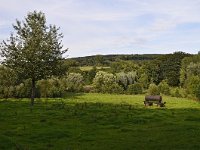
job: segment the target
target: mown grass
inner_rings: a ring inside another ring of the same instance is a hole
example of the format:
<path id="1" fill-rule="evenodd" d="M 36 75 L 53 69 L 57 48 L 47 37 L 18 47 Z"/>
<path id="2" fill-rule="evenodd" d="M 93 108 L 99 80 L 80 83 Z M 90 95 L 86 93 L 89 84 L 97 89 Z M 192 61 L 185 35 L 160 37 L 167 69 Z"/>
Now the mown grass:
<path id="1" fill-rule="evenodd" d="M 83 71 L 89 71 L 93 69 L 93 66 L 84 66 L 79 68 Z M 105 69 L 109 69 L 111 67 L 107 66 L 109 67 L 105 67 L 97 66 L 96 69 L 98 70 Z"/>
<path id="2" fill-rule="evenodd" d="M 167 103 L 165 108 L 159 108 L 155 106 L 151 107 L 144 107 L 143 104 L 144 95 L 133 96 L 127 95 L 88 94 L 70 94 L 64 99 L 37 99 L 32 113 L 29 108 L 29 99 L 18 99 L 0 100 L 0 150 L 17 149 L 23 150 L 27 149 L 36 150 L 38 149 L 43 150 L 47 149 L 56 150 L 72 150 L 76 149 L 85 150 L 92 149 L 103 150 L 128 150 L 139 149 L 143 150 L 148 149 L 182 149 L 200 149 L 199 141 L 200 133 L 200 103 L 191 100 L 168 97 L 164 97 L 164 99 Z"/>

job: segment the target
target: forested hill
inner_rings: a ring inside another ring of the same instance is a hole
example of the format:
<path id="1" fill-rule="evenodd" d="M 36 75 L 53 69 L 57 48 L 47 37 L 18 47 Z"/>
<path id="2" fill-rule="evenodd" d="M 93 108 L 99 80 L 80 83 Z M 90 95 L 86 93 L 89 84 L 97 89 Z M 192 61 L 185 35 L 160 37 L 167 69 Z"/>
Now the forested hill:
<path id="1" fill-rule="evenodd" d="M 144 61 L 153 60 L 163 55 L 164 54 L 119 54 L 117 55 L 98 55 L 82 57 L 73 58 L 69 58 L 70 60 L 74 60 L 79 63 L 80 66 L 92 66 L 101 64 L 102 65 L 108 65 L 111 63 L 109 62 L 114 62 L 119 60 L 123 60 L 128 61 L 126 60 L 135 61 Z"/>

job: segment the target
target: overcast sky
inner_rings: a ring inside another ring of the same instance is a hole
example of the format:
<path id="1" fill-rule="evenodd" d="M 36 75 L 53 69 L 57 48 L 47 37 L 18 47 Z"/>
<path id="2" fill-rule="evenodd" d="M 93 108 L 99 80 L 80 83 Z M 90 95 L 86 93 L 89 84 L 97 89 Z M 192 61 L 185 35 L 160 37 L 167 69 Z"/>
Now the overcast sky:
<path id="1" fill-rule="evenodd" d="M 131 54 L 172 53 L 175 51 L 182 51 L 190 53 L 198 53 L 200 50 L 200 0 L 0 0 L 0 41 L 8 38 L 13 30 L 12 25 L 16 19 L 23 20 L 27 13 L 35 10 L 44 12 L 46 16 L 48 23 L 61 27 L 61 31 L 64 35 L 63 44 L 65 48 L 70 48 L 67 54 L 70 57 L 75 57 L 102 54 Z"/>

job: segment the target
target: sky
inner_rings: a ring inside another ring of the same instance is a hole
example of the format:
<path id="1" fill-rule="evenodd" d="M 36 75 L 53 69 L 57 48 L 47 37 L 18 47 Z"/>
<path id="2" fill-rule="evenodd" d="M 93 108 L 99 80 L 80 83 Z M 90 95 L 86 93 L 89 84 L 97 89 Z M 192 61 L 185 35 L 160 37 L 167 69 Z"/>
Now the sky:
<path id="1" fill-rule="evenodd" d="M 11 25 L 16 23 L 16 19 L 23 21 L 28 12 L 38 11 L 42 11 L 46 16 L 48 24 L 54 24 L 59 27 L 64 36 L 63 41 L 63 48 L 69 48 L 66 56 L 70 58 L 73 57 L 79 57 L 92 55 L 119 54 L 163 54 L 172 53 L 176 51 L 182 51 L 188 53 L 196 54 L 200 49 L 200 0 L 0 0 L 0 41 L 7 39 L 14 30 Z"/>

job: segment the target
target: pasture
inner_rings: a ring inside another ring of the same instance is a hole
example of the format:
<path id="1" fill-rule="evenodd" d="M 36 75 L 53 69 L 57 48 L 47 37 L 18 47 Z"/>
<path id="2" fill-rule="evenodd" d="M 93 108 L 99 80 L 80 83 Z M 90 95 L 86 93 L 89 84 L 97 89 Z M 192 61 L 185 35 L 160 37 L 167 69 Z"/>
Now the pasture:
<path id="1" fill-rule="evenodd" d="M 37 99 L 33 110 L 31 113 L 29 106 L 29 99 L 16 99 L 0 100 L 0 149 L 3 150 L 13 149 L 26 150 L 42 150 L 46 149 L 51 150 L 109 150 L 125 150 L 142 149 L 140 150 L 151 149 L 155 150 L 158 149 L 182 149 L 200 149 L 199 141 L 200 137 L 200 106 L 199 102 L 182 98 L 166 97 L 164 95 L 163 99 L 166 103 L 166 108 L 160 108 L 155 106 L 149 107 L 145 107 L 143 103 L 144 99 L 144 95 L 120 95 L 98 94 L 67 94 L 66 98 L 44 99 Z"/>
<path id="2" fill-rule="evenodd" d="M 93 69 L 93 66 L 82 66 L 84 67 L 80 67 L 79 66 L 80 70 L 85 71 L 89 71 Z M 111 67 L 101 67 L 97 66 L 96 69 L 99 70 L 105 69 L 109 69 Z"/>

